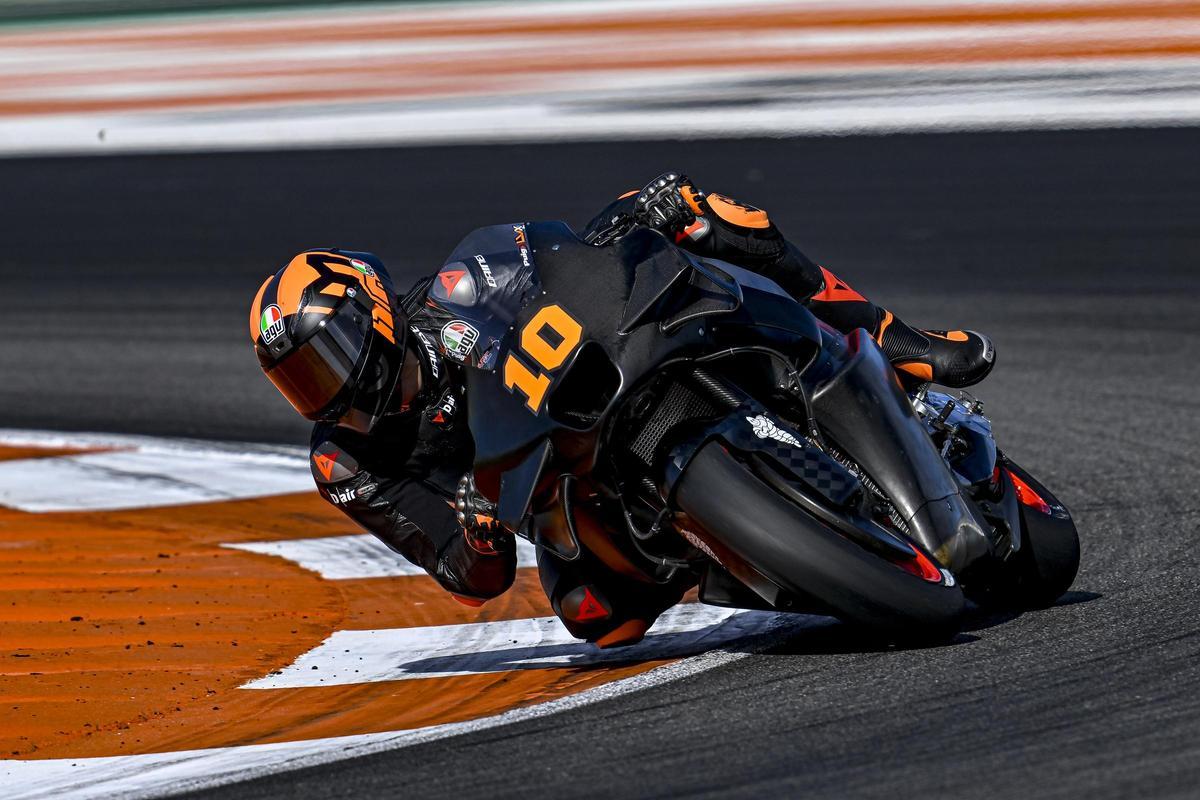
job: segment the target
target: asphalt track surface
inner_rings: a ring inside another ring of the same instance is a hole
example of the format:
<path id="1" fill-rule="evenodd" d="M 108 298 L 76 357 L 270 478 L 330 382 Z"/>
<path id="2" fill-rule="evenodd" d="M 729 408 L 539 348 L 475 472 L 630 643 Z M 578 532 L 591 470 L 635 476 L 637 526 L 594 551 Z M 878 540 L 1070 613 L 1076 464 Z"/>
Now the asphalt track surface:
<path id="1" fill-rule="evenodd" d="M 6 307 L 0 317 L 0 405 L 5 425 L 299 442 L 306 432 L 258 373 L 246 340 L 248 300 L 260 280 L 299 248 L 330 243 L 375 250 L 406 278 L 434 269 L 463 231 L 490 222 L 543 218 L 581 222 L 606 199 L 668 168 L 686 169 L 703 184 L 764 206 L 810 254 L 917 325 L 986 329 L 999 346 L 998 370 L 980 389 L 1005 450 L 1041 477 L 1077 515 L 1085 552 L 1074 590 L 1052 609 L 1018 615 L 977 615 L 954 643 L 930 649 L 876 649 L 831 626 L 803 631 L 773 649 L 675 683 L 516 725 L 206 791 L 208 798 L 708 796 L 1194 797 L 1200 782 L 1200 570 L 1196 555 L 1200 450 L 1197 302 L 1200 297 L 1200 130 L 1178 129 L 675 143 L 485 147 L 0 161 L 6 195 L 0 280 Z"/>

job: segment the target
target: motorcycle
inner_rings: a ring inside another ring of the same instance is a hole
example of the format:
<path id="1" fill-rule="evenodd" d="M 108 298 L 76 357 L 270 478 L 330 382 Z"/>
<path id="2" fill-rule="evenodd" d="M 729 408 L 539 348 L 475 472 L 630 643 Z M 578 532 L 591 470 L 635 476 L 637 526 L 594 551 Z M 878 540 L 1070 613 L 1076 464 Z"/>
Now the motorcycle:
<path id="1" fill-rule="evenodd" d="M 690 255 L 651 230 L 631 226 L 603 242 L 584 241 L 562 222 L 533 222 L 484 227 L 468 235 L 449 256 L 427 299 L 428 339 L 465 372 L 468 423 L 476 445 L 474 472 L 477 489 L 506 526 L 567 562 L 589 553 L 622 574 L 650 584 L 676 580 L 682 571 L 698 580 L 700 601 L 721 606 L 826 614 L 895 638 L 950 635 L 960 629 L 965 597 L 991 606 L 1038 607 L 1051 604 L 1069 588 L 1077 571 L 1080 545 L 1070 512 L 1047 488 L 998 449 L 981 403 L 964 392 L 958 399 L 924 386 L 905 386 L 864 329 L 845 335 L 821 323 L 774 282 L 732 264 Z"/>

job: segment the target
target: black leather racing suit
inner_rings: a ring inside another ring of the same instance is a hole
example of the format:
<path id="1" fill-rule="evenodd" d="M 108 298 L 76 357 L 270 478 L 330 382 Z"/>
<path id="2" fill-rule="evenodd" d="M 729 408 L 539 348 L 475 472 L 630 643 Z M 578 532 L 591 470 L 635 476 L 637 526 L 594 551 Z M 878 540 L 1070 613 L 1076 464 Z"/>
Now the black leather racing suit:
<path id="1" fill-rule="evenodd" d="M 447 590 L 471 605 L 503 593 L 512 583 L 516 568 L 511 542 L 477 550 L 464 536 L 451 504 L 460 477 L 472 469 L 474 446 L 465 422 L 464 394 L 459 365 L 445 361 L 434 348 L 428 333 L 420 329 L 420 309 L 429 280 L 425 278 L 404 301 L 410 316 L 409 357 L 418 359 L 422 372 L 422 388 L 407 412 L 384 416 L 367 435 L 334 424 L 317 424 L 312 432 L 310 466 L 320 494 L 393 550 L 424 569 Z"/>

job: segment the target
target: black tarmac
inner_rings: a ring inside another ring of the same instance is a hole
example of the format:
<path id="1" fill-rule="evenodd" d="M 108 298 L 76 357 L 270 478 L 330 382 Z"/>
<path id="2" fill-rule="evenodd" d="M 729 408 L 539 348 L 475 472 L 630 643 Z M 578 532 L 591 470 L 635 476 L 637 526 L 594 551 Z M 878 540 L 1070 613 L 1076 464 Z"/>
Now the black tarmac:
<path id="1" fill-rule="evenodd" d="M 248 304 L 259 282 L 301 248 L 332 244 L 377 251 L 405 281 L 434 270 L 464 231 L 488 223 L 556 217 L 580 224 L 611 197 L 671 168 L 686 170 L 705 186 L 763 206 L 808 254 L 917 326 L 978 328 L 994 336 L 1000 357 L 995 374 L 979 388 L 1004 449 L 1048 484 L 1078 516 L 1084 561 L 1073 591 L 1052 609 L 1016 615 L 977 615 L 953 644 L 929 649 L 874 649 L 834 625 L 800 632 L 772 650 L 687 679 L 547 718 L 203 792 L 207 798 L 520 797 L 1195 797 L 1200 789 L 1200 427 L 1200 331 L 1200 130 L 1176 129 L 735 141 L 544 145 L 0 161 L 5 241 L 0 250 L 0 408 L 2 425 L 304 443 L 307 428 L 259 374 L 248 341 Z"/>

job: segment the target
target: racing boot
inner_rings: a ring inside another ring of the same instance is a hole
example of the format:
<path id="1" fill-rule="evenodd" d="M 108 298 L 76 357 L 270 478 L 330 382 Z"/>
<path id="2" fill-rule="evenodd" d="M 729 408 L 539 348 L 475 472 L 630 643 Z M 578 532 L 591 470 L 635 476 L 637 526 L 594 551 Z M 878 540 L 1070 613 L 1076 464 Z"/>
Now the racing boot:
<path id="1" fill-rule="evenodd" d="M 919 382 L 934 382 L 950 388 L 964 388 L 980 382 L 990 373 L 995 363 L 995 349 L 988 337 L 975 331 L 914 329 L 889 311 L 881 308 L 874 338 L 898 372 Z"/>
<path id="2" fill-rule="evenodd" d="M 874 304 L 825 267 L 820 267 L 823 287 L 809 299 L 807 305 L 820 320 L 847 334 L 857 328 L 864 328 L 870 333 L 902 378 L 909 383 L 933 382 L 952 388 L 964 388 L 978 383 L 989 374 L 995 363 L 995 350 L 989 338 L 974 331 L 950 330 L 928 330 L 913 328 L 886 309 Z"/>

